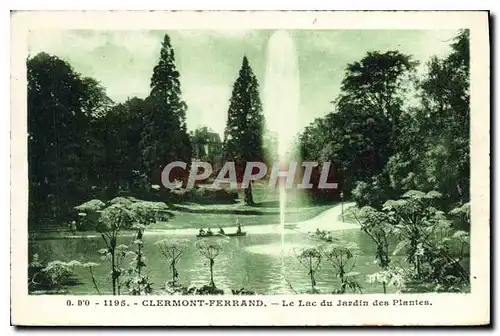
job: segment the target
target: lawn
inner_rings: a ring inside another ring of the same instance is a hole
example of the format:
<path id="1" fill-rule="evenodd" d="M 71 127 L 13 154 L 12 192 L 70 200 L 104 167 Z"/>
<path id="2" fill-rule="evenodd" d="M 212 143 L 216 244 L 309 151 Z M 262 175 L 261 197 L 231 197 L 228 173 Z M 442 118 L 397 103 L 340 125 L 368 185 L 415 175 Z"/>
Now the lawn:
<path id="1" fill-rule="evenodd" d="M 245 205 L 243 201 L 243 192 L 240 192 L 238 202 L 234 204 L 212 204 L 206 205 L 191 203 L 186 203 L 174 205 L 173 212 L 175 216 L 167 222 L 158 222 L 150 228 L 163 229 L 188 228 L 227 227 L 234 226 L 237 218 L 241 225 L 279 224 L 280 220 L 280 212 L 279 189 L 269 189 L 266 184 L 261 184 L 255 183 L 253 190 L 253 194 L 255 205 L 251 206 Z M 288 189 L 287 192 L 285 210 L 285 220 L 288 224 L 311 219 L 334 205 L 334 204 L 324 204 L 318 205 L 312 204 L 310 198 L 301 191 L 296 189 Z"/>
<path id="2" fill-rule="evenodd" d="M 156 223 L 150 226 L 149 229 L 178 229 L 231 227 L 235 226 L 237 219 L 241 225 L 253 225 L 276 224 L 280 223 L 280 212 L 279 189 L 269 189 L 266 183 L 254 183 L 253 194 L 255 205 L 251 206 L 245 205 L 243 191 L 240 192 L 237 202 L 233 204 L 202 204 L 185 202 L 171 205 L 171 210 L 174 215 L 169 221 Z M 335 203 L 327 204 L 313 204 L 309 196 L 305 195 L 303 191 L 295 189 L 288 189 L 286 194 L 285 223 L 294 223 L 311 219 L 335 205 Z M 62 226 L 46 232 L 32 232 L 33 237 L 64 237 L 67 233 L 67 226 Z M 89 234 L 89 232 L 78 232 L 76 236 Z"/>

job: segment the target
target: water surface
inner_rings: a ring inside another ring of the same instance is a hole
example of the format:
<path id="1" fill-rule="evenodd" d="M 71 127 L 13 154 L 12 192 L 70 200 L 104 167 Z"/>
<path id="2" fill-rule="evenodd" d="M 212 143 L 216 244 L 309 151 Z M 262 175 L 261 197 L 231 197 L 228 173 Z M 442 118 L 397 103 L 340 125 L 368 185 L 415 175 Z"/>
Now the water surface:
<path id="1" fill-rule="evenodd" d="M 215 282 L 218 287 L 225 289 L 238 289 L 243 288 L 261 293 L 292 293 L 291 285 L 295 291 L 303 291 L 311 288 L 307 269 L 298 262 L 295 256 L 297 250 L 304 247 L 315 246 L 317 242 L 304 233 L 285 229 L 284 244 L 280 233 L 265 229 L 262 233 L 251 233 L 244 237 L 231 237 L 216 261 L 214 269 Z M 171 273 L 164 257 L 155 242 L 167 238 L 188 240 L 191 244 L 181 258 L 178 266 L 179 280 L 182 284 L 192 284 L 201 285 L 209 283 L 209 269 L 207 261 L 199 253 L 194 245 L 196 239 L 193 234 L 171 236 L 160 232 L 144 235 L 144 253 L 147 265 L 145 269 L 155 289 L 160 289 L 166 281 L 171 279 Z M 60 260 L 65 261 L 77 260 L 83 262 L 95 262 L 101 264 L 93 270 L 101 293 L 111 293 L 109 270 L 109 261 L 100 259 L 98 252 L 104 245 L 100 237 L 92 236 L 87 238 L 67 239 L 53 239 L 30 242 L 30 254 L 38 253 L 42 261 Z M 356 267 L 352 270 L 360 273 L 357 278 L 365 293 L 374 293 L 381 292 L 381 285 L 368 283 L 366 276 L 379 270 L 374 261 L 374 245 L 364 233 L 356 229 L 335 231 L 335 236 L 342 241 L 354 244 L 359 248 L 353 251 L 356 255 Z M 317 288 L 322 291 L 330 291 L 339 286 L 340 281 L 334 277 L 332 267 L 325 259 L 316 273 Z M 79 284 L 69 288 L 71 294 L 97 294 L 87 270 L 80 268 L 74 268 Z M 132 238 L 128 236 L 120 238 L 118 243 L 130 245 Z M 126 260 L 123 267 L 127 268 L 130 260 Z"/>

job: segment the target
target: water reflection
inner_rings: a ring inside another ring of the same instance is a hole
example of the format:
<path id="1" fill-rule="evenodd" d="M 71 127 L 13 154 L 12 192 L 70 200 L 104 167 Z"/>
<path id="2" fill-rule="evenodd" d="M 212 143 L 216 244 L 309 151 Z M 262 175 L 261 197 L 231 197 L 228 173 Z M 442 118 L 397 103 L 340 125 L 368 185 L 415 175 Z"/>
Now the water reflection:
<path id="1" fill-rule="evenodd" d="M 230 239 L 224 250 L 216 260 L 214 270 L 215 283 L 219 287 L 227 289 L 231 288 L 236 289 L 244 288 L 262 293 L 291 293 L 288 280 L 296 291 L 310 289 L 309 277 L 306 270 L 296 259 L 293 251 L 316 243 L 307 236 L 288 230 L 286 234 L 286 245 L 281 245 L 281 233 L 256 234 Z M 97 251 L 104 246 L 101 240 L 97 238 L 47 240 L 30 243 L 30 253 L 38 253 L 43 261 L 61 260 L 65 261 L 78 260 L 84 262 L 92 261 L 100 264 L 95 270 L 96 279 L 102 293 L 111 293 L 108 261 L 101 261 Z M 358 248 L 355 252 L 359 255 L 356 262 L 356 271 L 362 274 L 359 279 L 364 288 L 364 292 L 382 292 L 378 285 L 366 283 L 366 275 L 379 271 L 377 265 L 373 263 L 374 247 L 365 234 L 357 230 L 347 230 L 334 233 L 340 240 L 357 244 Z M 191 236 L 181 237 L 174 237 L 188 239 L 193 243 L 180 259 L 178 269 L 180 274 L 179 281 L 184 284 L 207 284 L 209 280 L 209 267 L 207 262 L 194 247 L 195 238 Z M 145 235 L 146 270 L 155 288 L 161 288 L 172 276 L 167 263 L 155 242 L 165 238 L 165 235 Z M 340 284 L 333 276 L 331 266 L 326 262 L 321 265 L 316 277 L 318 289 L 327 291 Z M 87 270 L 75 268 L 80 284 L 70 289 L 72 294 L 96 294 Z M 121 238 L 120 243 L 130 244 L 130 238 Z"/>
<path id="2" fill-rule="evenodd" d="M 277 244 L 257 245 L 248 247 L 244 250 L 251 253 L 264 254 L 282 258 L 285 257 L 290 257 L 294 256 L 296 251 L 300 249 L 305 248 L 311 246 L 311 244 L 297 244 L 285 243 L 283 244 Z"/>

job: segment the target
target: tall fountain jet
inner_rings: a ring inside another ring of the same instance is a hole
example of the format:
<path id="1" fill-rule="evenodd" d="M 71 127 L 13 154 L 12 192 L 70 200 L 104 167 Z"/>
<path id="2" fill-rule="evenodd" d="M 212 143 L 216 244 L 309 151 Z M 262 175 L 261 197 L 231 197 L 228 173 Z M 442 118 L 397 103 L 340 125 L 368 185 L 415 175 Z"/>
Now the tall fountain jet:
<path id="1" fill-rule="evenodd" d="M 299 73 L 296 49 L 291 36 L 287 31 L 276 31 L 271 36 L 268 42 L 267 49 L 267 63 L 264 87 L 264 114 L 266 119 L 266 123 L 272 137 L 277 137 L 277 147 L 272 151 L 277 154 L 281 170 L 287 170 L 289 164 L 287 161 L 287 153 L 292 150 L 294 136 L 299 132 L 299 117 L 298 113 L 300 100 Z M 280 179 L 279 184 L 281 241 L 282 251 L 284 255 L 285 239 L 285 223 L 286 193 L 285 183 L 284 179 Z M 283 258 L 282 269 L 283 276 L 285 276 L 285 266 Z"/>
<path id="2" fill-rule="evenodd" d="M 296 49 L 291 36 L 287 31 L 276 31 L 271 36 L 268 42 L 267 49 L 267 63 L 264 90 L 264 111 L 268 128 L 278 136 L 278 145 L 277 152 L 281 158 L 291 149 L 293 138 L 299 131 L 298 123 L 299 119 L 298 111 L 300 101 L 299 72 L 297 60 Z"/>

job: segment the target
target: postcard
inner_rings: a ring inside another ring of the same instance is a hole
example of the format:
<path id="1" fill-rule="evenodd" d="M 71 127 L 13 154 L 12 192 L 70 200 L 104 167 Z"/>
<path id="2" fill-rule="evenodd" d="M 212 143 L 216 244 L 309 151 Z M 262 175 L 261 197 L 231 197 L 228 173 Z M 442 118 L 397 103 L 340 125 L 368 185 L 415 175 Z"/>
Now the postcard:
<path id="1" fill-rule="evenodd" d="M 20 11 L 11 13 L 11 324 L 19 326 L 396 326 L 486 325 L 490 324 L 490 77 L 489 12 L 462 12 L 201 11 Z"/>

